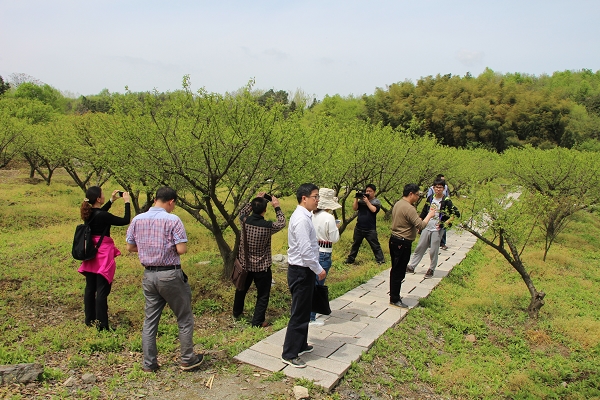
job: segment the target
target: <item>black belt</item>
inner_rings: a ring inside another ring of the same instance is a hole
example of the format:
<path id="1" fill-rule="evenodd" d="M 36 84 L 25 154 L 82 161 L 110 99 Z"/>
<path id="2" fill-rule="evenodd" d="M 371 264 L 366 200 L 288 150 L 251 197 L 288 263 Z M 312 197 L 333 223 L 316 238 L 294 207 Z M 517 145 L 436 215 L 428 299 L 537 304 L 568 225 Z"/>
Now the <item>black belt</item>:
<path id="1" fill-rule="evenodd" d="M 408 242 L 412 242 L 412 240 L 406 239 L 405 238 L 393 235 L 391 235 L 390 240 L 404 241 Z"/>
<path id="2" fill-rule="evenodd" d="M 321 248 L 332 248 L 332 244 L 334 243 L 327 241 L 320 241 L 319 239 L 318 243 Z"/>
<path id="3" fill-rule="evenodd" d="M 167 265 L 165 266 L 145 266 L 145 269 L 149 271 L 161 271 L 174 270 L 181 269 L 181 266 L 179 265 Z"/>

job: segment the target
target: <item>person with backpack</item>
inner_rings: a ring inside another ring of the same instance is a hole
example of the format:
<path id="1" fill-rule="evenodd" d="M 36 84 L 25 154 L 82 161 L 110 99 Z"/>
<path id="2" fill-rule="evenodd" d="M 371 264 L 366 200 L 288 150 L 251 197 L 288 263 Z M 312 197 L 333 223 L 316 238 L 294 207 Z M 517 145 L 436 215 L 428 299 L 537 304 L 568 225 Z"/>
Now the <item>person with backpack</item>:
<path id="1" fill-rule="evenodd" d="M 86 285 L 84 293 L 84 302 L 85 322 L 86 326 L 96 326 L 98 330 L 109 330 L 107 298 L 110 292 L 116 268 L 115 258 L 121 254 L 110 235 L 110 226 L 124 226 L 129 224 L 131 218 L 130 203 L 130 196 L 128 192 L 113 191 L 110 200 L 103 205 L 105 199 L 102 189 L 97 186 L 93 186 L 86 190 L 86 196 L 80 208 L 81 219 L 90 227 L 93 242 L 97 249 L 95 258 L 83 261 L 78 271 L 86 277 Z M 121 195 L 125 202 L 125 210 L 123 218 L 116 216 L 108 212 L 112 205 Z"/>

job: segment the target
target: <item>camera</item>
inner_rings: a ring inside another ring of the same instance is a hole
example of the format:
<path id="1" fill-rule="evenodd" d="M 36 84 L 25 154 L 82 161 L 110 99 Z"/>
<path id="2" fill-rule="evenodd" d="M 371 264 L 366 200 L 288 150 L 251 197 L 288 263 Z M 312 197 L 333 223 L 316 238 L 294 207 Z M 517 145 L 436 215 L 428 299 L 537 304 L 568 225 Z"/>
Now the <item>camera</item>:
<path id="1" fill-rule="evenodd" d="M 264 194 L 263 197 L 265 199 L 269 202 L 273 201 L 272 200 L 272 196 L 269 194 Z"/>
<path id="2" fill-rule="evenodd" d="M 360 199 L 364 198 L 366 195 L 364 191 L 358 190 L 355 195 L 355 198 Z"/>
<path id="3" fill-rule="evenodd" d="M 125 192 L 121 191 L 118 191 L 118 197 L 123 197 L 123 193 Z"/>

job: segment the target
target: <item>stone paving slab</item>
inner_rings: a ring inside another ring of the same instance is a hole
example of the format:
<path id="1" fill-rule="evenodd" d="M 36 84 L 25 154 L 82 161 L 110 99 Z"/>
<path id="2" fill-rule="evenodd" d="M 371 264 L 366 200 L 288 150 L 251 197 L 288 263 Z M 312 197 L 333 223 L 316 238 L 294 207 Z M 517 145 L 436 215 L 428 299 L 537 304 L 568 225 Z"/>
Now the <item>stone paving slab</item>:
<path id="1" fill-rule="evenodd" d="M 234 357 L 237 360 L 246 363 L 274 372 L 281 370 L 287 365 L 280 360 L 281 352 L 279 357 L 273 357 L 260 352 L 251 348 L 246 350 Z"/>
<path id="2" fill-rule="evenodd" d="M 310 366 L 305 367 L 307 368 L 298 368 L 287 366 L 282 370 L 288 377 L 295 378 L 302 378 L 312 380 L 315 384 L 324 388 L 328 391 L 332 389 L 339 381 L 344 374 L 333 373 L 322 369 L 320 369 Z"/>
<path id="3" fill-rule="evenodd" d="M 469 233 L 464 232 L 460 234 L 449 230 L 447 238 L 449 249 L 440 251 L 439 263 L 432 279 L 423 279 L 429 265 L 428 253 L 417 266 L 415 274 L 407 274 L 401 288 L 401 296 L 410 309 L 398 308 L 389 304 L 389 269 L 383 271 L 371 279 L 339 297 L 330 301 L 332 312 L 329 316 L 319 315 L 318 319 L 324 321 L 324 326 L 309 326 L 308 342 L 314 346 L 314 351 L 300 356 L 307 364 L 307 368 L 295 368 L 283 363 L 280 359 L 287 327 L 278 331 L 237 355 L 234 359 L 274 372 L 283 371 L 288 377 L 308 379 L 328 391 L 334 387 L 350 367 L 352 362 L 360 359 L 361 355 L 370 349 L 378 338 L 390 328 L 401 322 L 411 308 L 418 306 L 420 298 L 426 297 L 451 270 L 454 266 L 462 261 L 477 239 Z"/>

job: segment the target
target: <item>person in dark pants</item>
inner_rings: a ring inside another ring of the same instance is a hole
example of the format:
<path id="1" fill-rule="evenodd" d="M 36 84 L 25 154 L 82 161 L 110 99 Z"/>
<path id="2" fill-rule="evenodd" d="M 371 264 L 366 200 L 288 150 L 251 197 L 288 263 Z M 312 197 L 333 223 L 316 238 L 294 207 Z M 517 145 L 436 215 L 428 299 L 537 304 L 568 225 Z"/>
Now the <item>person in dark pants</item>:
<path id="1" fill-rule="evenodd" d="M 376 187 L 372 184 L 367 185 L 363 198 L 355 197 L 353 205 L 353 209 L 358 212 L 357 223 L 354 232 L 351 250 L 345 261 L 346 264 L 353 264 L 357 255 L 363 240 L 366 239 L 370 246 L 374 254 L 377 263 L 381 264 L 385 263 L 384 255 L 379 242 L 376 227 L 376 215 L 381 208 L 381 202 L 375 197 Z"/>
<path id="2" fill-rule="evenodd" d="M 113 191 L 110 200 L 103 205 L 105 200 L 103 190 L 97 186 L 93 186 L 86 190 L 86 197 L 80 208 L 81 218 L 89 224 L 94 242 L 98 249 L 96 257 L 90 260 L 83 261 L 78 271 L 86 277 L 86 285 L 84 293 L 84 302 L 85 324 L 89 326 L 96 326 L 98 330 L 110 330 L 108 315 L 108 304 L 107 299 L 110 292 L 116 269 L 115 257 L 121 254 L 114 244 L 113 240 L 110 236 L 110 226 L 126 226 L 130 221 L 130 198 L 128 192 L 121 192 L 125 203 L 124 217 L 118 217 L 108 212 L 114 202 L 119 198 L 117 189 Z M 101 237 L 103 241 L 98 245 Z"/>
<path id="3" fill-rule="evenodd" d="M 307 341 L 312 299 L 316 276 L 321 280 L 325 279 L 326 272 L 319 263 L 319 246 L 312 220 L 312 212 L 318 208 L 319 197 L 317 185 L 307 183 L 300 186 L 296 193 L 298 206 L 290 218 L 288 229 L 288 272 L 287 277 L 289 289 L 292 295 L 291 314 L 286 333 L 281 360 L 285 363 L 297 368 L 306 367 L 306 363 L 300 358 L 301 355 L 313 351 L 313 346 L 309 345 Z"/>
<path id="4" fill-rule="evenodd" d="M 277 222 L 267 221 L 263 218 L 267 209 L 268 201 L 263 197 L 266 193 L 262 192 L 240 211 L 240 218 L 243 222 L 242 228 L 246 231 L 241 233 L 238 259 L 248 272 L 246 279 L 244 290 L 236 290 L 233 307 L 233 317 L 237 319 L 243 314 L 245 295 L 254 281 L 257 291 L 257 296 L 254 314 L 251 324 L 255 327 L 268 327 L 265 316 L 269 301 L 272 279 L 271 265 L 272 267 L 271 236 L 285 227 L 286 219 L 280 207 L 279 200 L 271 195 L 271 201 L 277 217 Z M 246 265 L 246 246 L 248 250 L 247 263 Z"/>
<path id="5" fill-rule="evenodd" d="M 414 184 L 408 184 L 404 187 L 403 196 L 394 206 L 392 210 L 392 231 L 389 242 L 390 255 L 392 267 L 390 273 L 390 305 L 398 307 L 409 308 L 402 300 L 400 296 L 401 284 L 405 277 L 407 265 L 410 259 L 411 253 L 411 246 L 417 235 L 417 230 L 421 230 L 425 228 L 430 219 L 435 215 L 435 206 L 431 208 L 425 219 L 421 219 L 413 204 L 420 198 L 420 191 L 418 185 Z"/>

